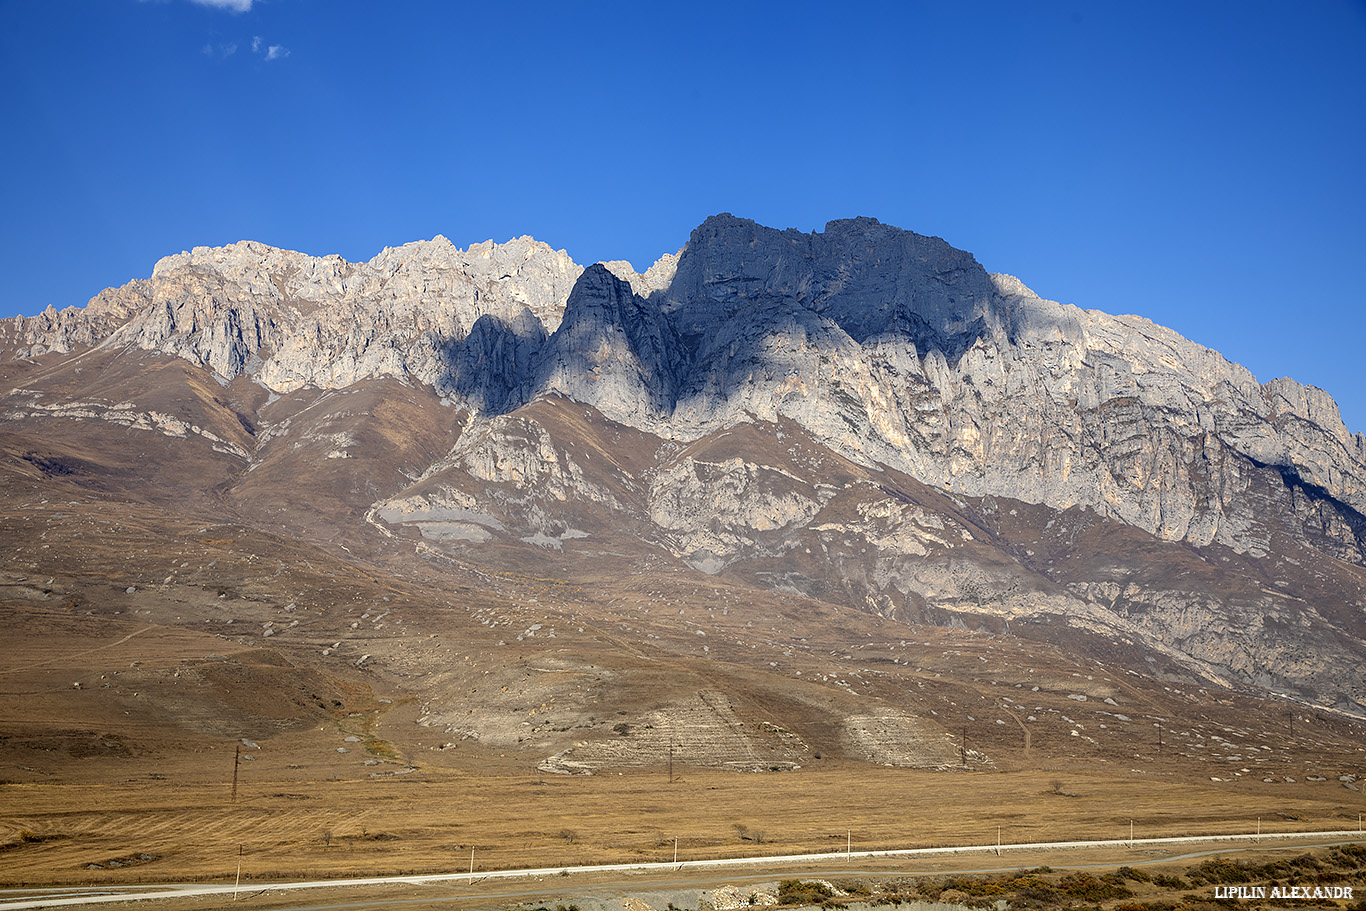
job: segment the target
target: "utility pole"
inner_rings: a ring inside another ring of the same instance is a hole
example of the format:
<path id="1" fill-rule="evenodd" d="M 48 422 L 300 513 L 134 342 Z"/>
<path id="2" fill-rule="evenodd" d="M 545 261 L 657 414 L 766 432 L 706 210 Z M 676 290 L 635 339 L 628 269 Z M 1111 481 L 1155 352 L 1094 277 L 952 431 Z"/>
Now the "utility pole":
<path id="1" fill-rule="evenodd" d="M 237 871 L 233 895 L 233 901 L 235 902 L 238 897 L 238 890 L 240 886 L 240 882 L 242 862 L 243 845 L 239 843 Z"/>
<path id="2" fill-rule="evenodd" d="M 1132 847 L 1134 842 L 1134 823 L 1131 818 L 1130 825 L 1130 831 L 1129 846 Z"/>
<path id="3" fill-rule="evenodd" d="M 475 852 L 475 848 L 472 844 L 471 849 L 470 874 L 472 876 L 474 872 Z"/>
<path id="4" fill-rule="evenodd" d="M 851 830 L 847 830 L 847 847 L 846 851 L 847 855 L 851 856 L 852 852 Z"/>
<path id="5" fill-rule="evenodd" d="M 1001 855 L 1002 835 L 1001 836 L 1002 828 L 998 823 L 998 840 L 996 852 L 999 857 Z"/>
<path id="6" fill-rule="evenodd" d="M 238 774 L 240 762 L 240 757 L 241 745 L 237 744 L 235 752 L 231 798 L 231 802 L 235 803 L 237 797 L 238 785 Z"/>
<path id="7" fill-rule="evenodd" d="M 674 863 L 677 864 L 678 860 L 678 838 L 679 837 L 675 836 L 674 841 Z"/>

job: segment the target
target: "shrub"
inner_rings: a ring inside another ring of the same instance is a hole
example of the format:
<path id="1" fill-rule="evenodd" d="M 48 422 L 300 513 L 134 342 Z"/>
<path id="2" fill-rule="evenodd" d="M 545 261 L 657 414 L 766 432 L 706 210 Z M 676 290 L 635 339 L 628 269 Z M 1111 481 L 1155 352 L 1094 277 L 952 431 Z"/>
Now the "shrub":
<path id="1" fill-rule="evenodd" d="M 1009 883 L 986 878 L 951 877 L 944 882 L 943 889 L 961 892 L 968 896 L 979 896 L 995 895 L 1012 890 Z"/>
<path id="2" fill-rule="evenodd" d="M 1029 904 L 1046 905 L 1056 904 L 1061 899 L 1061 895 L 1056 887 L 1052 883 L 1033 875 L 1026 875 L 1012 881 L 1012 885 L 1021 901 Z"/>
<path id="3" fill-rule="evenodd" d="M 1249 882 L 1253 877 L 1251 872 L 1243 864 L 1217 857 L 1203 862 L 1193 870 L 1188 871 L 1188 877 L 1191 882 L 1197 884 L 1224 884 Z"/>
<path id="4" fill-rule="evenodd" d="M 1366 845 L 1356 844 L 1343 846 L 1337 849 L 1338 852 L 1354 859 L 1359 865 L 1366 864 Z"/>
<path id="5" fill-rule="evenodd" d="M 805 882 L 798 880 L 784 880 L 779 883 L 778 894 L 778 902 L 783 905 L 796 904 L 800 905 L 813 904 L 818 904 L 832 897 L 833 893 L 829 886 L 821 882 Z"/>
<path id="6" fill-rule="evenodd" d="M 1113 899 L 1130 897 L 1133 893 L 1122 885 L 1108 882 L 1086 873 L 1071 873 L 1062 877 L 1056 887 L 1068 896 L 1091 902 L 1099 902 Z"/>

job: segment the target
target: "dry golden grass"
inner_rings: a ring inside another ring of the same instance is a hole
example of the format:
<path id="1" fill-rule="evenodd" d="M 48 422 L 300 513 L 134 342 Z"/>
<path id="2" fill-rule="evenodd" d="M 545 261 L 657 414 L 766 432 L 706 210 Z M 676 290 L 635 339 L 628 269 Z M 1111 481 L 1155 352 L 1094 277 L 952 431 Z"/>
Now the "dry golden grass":
<path id="1" fill-rule="evenodd" d="M 467 870 L 473 847 L 476 870 L 672 860 L 676 836 L 679 859 L 837 851 L 868 850 L 988 843 L 1000 836 L 1009 843 L 1128 837 L 1131 819 L 1136 837 L 1253 832 L 1259 823 L 1265 831 L 1311 831 L 1357 827 L 1356 809 L 1337 799 L 1337 791 L 1243 783 L 1230 785 L 1092 773 L 1067 775 L 1066 797 L 1052 792 L 1057 773 L 938 773 L 892 770 L 851 763 L 795 773 L 751 774 L 685 768 L 671 785 L 660 772 L 534 777 L 423 770 L 399 778 L 325 781 L 252 773 L 234 805 L 223 782 L 207 787 L 171 780 L 106 781 L 100 784 L 6 784 L 0 828 L 10 843 L 30 839 L 3 852 L 3 879 L 10 883 L 136 882 L 175 879 L 222 879 L 234 874 L 240 844 L 245 876 L 257 879 Z M 127 866 L 108 866 L 123 857 Z"/>

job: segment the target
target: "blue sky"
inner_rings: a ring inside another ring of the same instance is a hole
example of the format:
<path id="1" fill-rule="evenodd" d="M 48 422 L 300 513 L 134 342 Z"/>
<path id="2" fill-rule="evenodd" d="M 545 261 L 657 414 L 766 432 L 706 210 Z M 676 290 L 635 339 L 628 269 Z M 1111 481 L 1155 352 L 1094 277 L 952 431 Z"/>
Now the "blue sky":
<path id="1" fill-rule="evenodd" d="M 1366 2 L 1342 0 L 1299 3 L 1007 2 L 584 4 L 330 0 L 0 0 L 0 169 L 0 317 L 83 303 L 102 288 L 148 275 L 158 257 L 192 247 L 246 239 L 363 261 L 385 247 L 442 233 L 458 245 L 530 233 L 584 262 L 624 257 L 642 268 L 681 245 L 705 216 L 726 210 L 777 227 L 820 229 L 828 219 L 861 215 L 949 240 L 993 271 L 1012 272 L 1044 296 L 1090 308 L 1146 315 L 1247 365 L 1263 381 L 1286 374 L 1336 395 L 1350 429 L 1366 431 L 1366 392 L 1357 363 L 1366 328 Z"/>

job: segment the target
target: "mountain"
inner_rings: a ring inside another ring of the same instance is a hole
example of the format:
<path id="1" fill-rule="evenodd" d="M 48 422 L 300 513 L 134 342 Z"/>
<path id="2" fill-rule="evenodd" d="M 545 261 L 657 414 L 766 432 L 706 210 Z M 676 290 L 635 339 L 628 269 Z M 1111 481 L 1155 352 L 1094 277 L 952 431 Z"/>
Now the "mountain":
<path id="1" fill-rule="evenodd" d="M 44 498 L 85 511 L 125 504 L 163 560 L 142 574 L 65 539 L 49 553 L 21 537 L 6 569 L 10 579 L 60 575 L 83 604 L 110 574 L 137 596 L 195 605 L 200 622 L 240 642 L 263 642 L 219 626 L 218 591 L 250 615 L 278 596 L 243 563 L 224 577 L 229 560 L 189 580 L 169 555 L 215 522 L 254 542 L 252 556 L 328 589 L 351 577 L 344 601 L 374 605 L 348 627 L 322 623 L 305 648 L 334 659 L 348 635 L 390 612 L 376 598 L 387 584 L 429 607 L 458 592 L 468 635 L 503 644 L 581 637 L 579 649 L 611 651 L 617 669 L 589 686 L 638 694 L 638 727 L 671 705 L 724 728 L 744 713 L 751 672 L 836 687 L 811 640 L 827 636 L 831 654 L 853 651 L 847 632 L 924 638 L 928 629 L 1005 637 L 1013 662 L 1099 660 L 1151 682 L 1281 695 L 1352 716 L 1366 715 L 1366 682 L 1350 670 L 1366 660 L 1366 437 L 1347 431 L 1329 394 L 1284 378 L 1261 384 L 1247 370 L 1153 322 L 1048 301 L 943 241 L 857 217 L 808 234 L 718 214 L 642 275 L 624 261 L 581 266 L 530 237 L 457 249 L 443 238 L 387 249 L 366 264 L 243 243 L 168 256 L 151 273 L 78 307 L 0 322 L 0 444 L 12 535 Z M 509 715 L 474 713 L 475 672 L 424 656 L 414 640 L 350 656 L 351 672 L 384 673 L 421 696 L 424 724 L 483 742 L 509 743 Z M 865 759 L 901 754 L 887 743 L 927 743 L 915 763 L 953 765 L 940 722 L 884 691 L 871 725 L 831 739 Z M 660 748 L 537 730 L 538 759 L 558 771 L 642 762 Z M 653 697 L 643 646 L 732 668 L 731 690 L 698 683 L 685 705 Z M 726 763 L 797 763 L 802 698 L 792 694 L 766 747 L 731 745 Z M 277 650 L 304 634 L 278 611 L 263 621 Z M 557 650 L 557 674 L 580 679 L 594 662 Z M 518 605 L 516 617 L 494 611 L 481 597 Z M 778 652 L 751 667 L 760 647 Z"/>

